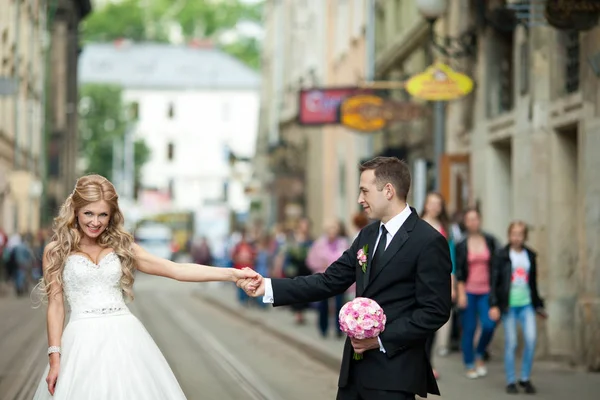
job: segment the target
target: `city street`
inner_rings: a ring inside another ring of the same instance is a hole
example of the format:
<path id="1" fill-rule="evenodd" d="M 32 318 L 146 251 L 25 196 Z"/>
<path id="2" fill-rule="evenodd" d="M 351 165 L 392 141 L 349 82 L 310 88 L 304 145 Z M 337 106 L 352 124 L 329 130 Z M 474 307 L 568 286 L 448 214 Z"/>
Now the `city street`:
<path id="1" fill-rule="evenodd" d="M 337 372 L 314 360 L 296 348 L 288 346 L 284 341 L 245 321 L 215 308 L 190 294 L 196 284 L 185 284 L 142 275 L 136 282 L 136 298 L 131 308 L 155 339 L 174 371 L 188 399 L 192 400 L 225 399 L 328 399 L 335 398 L 337 377 Z M 30 400 L 45 366 L 46 357 L 44 353 L 46 348 L 44 308 L 33 310 L 28 299 L 1 298 L 0 303 L 0 354 L 0 400 Z"/>
<path id="2" fill-rule="evenodd" d="M 152 335 L 168 360 L 188 398 L 201 400 L 224 399 L 267 399 L 271 400 L 320 399 L 335 399 L 337 375 L 343 341 L 333 338 L 323 339 L 319 337 L 315 325 L 315 313 L 308 313 L 308 324 L 299 327 L 293 323 L 293 315 L 284 308 L 262 310 L 242 307 L 237 303 L 234 286 L 226 284 L 186 284 L 139 274 L 135 285 L 136 299 L 130 306 Z M 32 309 L 30 300 L 4 297 L 0 299 L 0 400 L 30 400 L 45 368 L 46 348 L 44 308 Z M 469 382 L 464 378 L 459 356 L 454 354 L 449 357 L 436 359 L 436 364 L 442 375 L 440 386 L 443 394 L 442 399 L 487 398 L 493 400 L 509 398 L 504 392 L 501 357 L 496 357 L 490 364 L 490 377 Z M 540 362 L 535 366 L 534 380 L 540 391 L 538 398 L 548 400 L 571 398 L 578 400 L 590 400 L 600 387 L 600 376 L 569 369 L 563 365 Z"/>

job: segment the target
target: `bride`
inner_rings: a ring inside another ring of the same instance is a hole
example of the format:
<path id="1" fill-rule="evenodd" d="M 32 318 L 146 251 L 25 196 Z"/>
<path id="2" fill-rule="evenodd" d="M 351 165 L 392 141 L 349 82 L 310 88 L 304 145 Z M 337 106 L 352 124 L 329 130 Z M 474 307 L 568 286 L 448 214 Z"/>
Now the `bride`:
<path id="1" fill-rule="evenodd" d="M 162 400 L 185 399 L 185 396 L 164 357 L 139 320 L 130 313 L 125 301 L 134 299 L 132 289 L 135 270 L 187 282 L 234 281 L 245 278 L 261 279 L 250 269 L 236 270 L 193 264 L 178 264 L 153 256 L 134 243 L 132 236 L 123 229 L 123 216 L 118 206 L 118 196 L 113 185 L 104 176 L 90 175 L 79 179 L 72 194 L 67 198 L 54 222 L 54 237 L 44 250 L 43 261 L 44 275 L 40 284 L 44 299 L 48 301 L 47 322 L 49 364 L 33 399 L 78 400 L 106 399 L 115 400 Z M 63 331 L 65 312 L 64 298 L 69 303 L 71 313 L 69 321 Z"/>

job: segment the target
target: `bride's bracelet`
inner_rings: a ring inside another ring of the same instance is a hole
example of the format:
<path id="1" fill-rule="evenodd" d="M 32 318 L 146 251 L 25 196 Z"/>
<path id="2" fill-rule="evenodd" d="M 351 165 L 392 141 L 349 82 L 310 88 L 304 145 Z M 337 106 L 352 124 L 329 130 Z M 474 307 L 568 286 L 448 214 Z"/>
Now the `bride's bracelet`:
<path id="1" fill-rule="evenodd" d="M 58 353 L 61 354 L 61 348 L 58 346 L 50 346 L 48 349 L 48 355 L 50 355 L 54 353 Z"/>

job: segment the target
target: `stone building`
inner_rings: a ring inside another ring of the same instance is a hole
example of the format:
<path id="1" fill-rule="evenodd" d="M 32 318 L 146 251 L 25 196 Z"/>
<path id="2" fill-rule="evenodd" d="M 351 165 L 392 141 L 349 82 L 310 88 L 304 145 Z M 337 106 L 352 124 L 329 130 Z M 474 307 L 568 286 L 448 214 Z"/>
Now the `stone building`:
<path id="1" fill-rule="evenodd" d="M 301 85 L 327 86 L 356 84 L 368 76 L 362 66 L 375 61 L 375 79 L 399 82 L 421 71 L 437 59 L 472 78 L 475 84 L 471 95 L 446 103 L 444 119 L 444 153 L 440 160 L 439 187 L 452 212 L 476 205 L 482 211 L 484 228 L 506 244 L 506 230 L 512 219 L 524 220 L 530 227 L 529 244 L 538 252 L 540 293 L 545 299 L 550 319 L 539 322 L 539 357 L 561 359 L 600 370 L 600 182 L 597 178 L 600 160 L 596 155 L 600 150 L 600 27 L 578 32 L 557 30 L 531 8 L 530 15 L 517 20 L 505 1 L 470 2 L 461 0 L 450 0 L 446 11 L 431 27 L 419 13 L 415 1 L 393 0 L 326 2 L 326 45 L 315 41 L 325 66 L 319 80 L 311 81 L 304 75 L 291 74 L 308 53 L 294 46 L 286 36 L 279 36 L 289 48 L 299 52 L 297 64 L 286 61 L 278 66 L 289 75 L 284 79 L 275 78 L 269 97 L 263 98 L 262 131 L 262 140 L 272 132 L 272 144 L 297 142 L 297 146 L 276 154 L 298 155 L 298 187 L 282 181 L 276 186 L 286 195 L 290 194 L 317 223 L 327 216 L 349 215 L 356 200 L 354 167 L 360 159 L 382 153 L 391 154 L 407 159 L 421 188 L 431 189 L 431 176 L 434 175 L 433 117 L 393 126 L 361 142 L 360 136 L 340 127 L 329 126 L 311 130 L 296 125 L 293 101 Z M 366 55 L 361 32 L 353 38 L 354 29 L 342 29 L 337 20 L 345 20 L 352 26 L 354 12 L 343 8 L 368 10 L 367 4 L 375 5 L 376 53 L 373 61 Z M 447 37 L 460 38 L 473 45 L 460 57 L 449 56 L 443 49 Z M 276 176 L 282 169 L 275 163 L 263 169 Z M 404 90 L 393 90 L 391 96 L 398 99 L 409 99 Z M 271 52 L 265 66 L 270 69 L 280 53 Z M 409 202 L 418 208 L 422 206 L 412 192 Z M 284 212 L 272 213 L 271 223 L 277 221 Z M 281 19 L 283 26 L 296 26 L 287 19 Z M 432 30 L 438 40 L 432 45 Z M 274 71 L 268 70 L 269 76 L 279 76 Z M 302 2 L 313 9 L 317 4 Z M 269 149 L 286 148 L 272 145 Z"/>
<path id="2" fill-rule="evenodd" d="M 41 183 L 44 159 L 43 154 L 43 132 L 45 72 L 44 68 L 46 35 L 46 2 L 19 1 L 1 2 L 0 7 L 0 93 L 0 227 L 9 232 L 24 232 L 36 230 L 39 225 L 39 213 L 42 190 Z"/>
<path id="3" fill-rule="evenodd" d="M 509 221 L 520 219 L 530 226 L 530 245 L 539 253 L 539 285 L 550 318 L 539 326 L 539 356 L 564 359 L 595 369 L 600 369 L 600 184 L 598 177 L 600 141 L 599 75 L 593 61 L 600 53 L 600 27 L 580 32 L 559 30 L 547 24 L 543 17 L 534 13 L 509 29 L 508 20 L 495 18 L 506 5 L 499 1 L 488 2 L 484 14 L 465 11 L 457 0 L 452 2 L 441 24 L 455 36 L 476 25 L 477 51 L 474 59 L 461 61 L 476 83 L 476 88 L 469 100 L 449 104 L 447 116 L 446 158 L 468 164 L 466 179 L 460 181 L 467 185 L 468 203 L 481 209 L 485 228 L 505 243 Z M 455 168 L 447 174 L 449 178 L 445 193 L 451 202 L 456 176 Z"/>
<path id="4" fill-rule="evenodd" d="M 8 232 L 35 232 L 39 227 L 43 214 L 52 215 L 57 205 L 66 197 L 66 188 L 74 183 L 76 171 L 75 164 L 77 145 L 77 104 L 76 76 L 79 47 L 77 32 L 79 22 L 91 9 L 89 0 L 62 0 L 53 3 L 53 9 L 48 12 L 48 2 L 17 0 L 0 3 L 0 105 L 0 226 Z M 44 195 L 50 195 L 49 206 L 44 200 Z"/>
<path id="5" fill-rule="evenodd" d="M 258 213 L 268 225 L 278 222 L 286 222 L 290 228 L 299 216 L 308 216 L 313 223 L 313 234 L 321 234 L 324 218 L 337 218 L 349 225 L 353 213 L 357 210 L 358 182 L 357 164 L 369 154 L 368 138 L 337 125 L 320 126 L 307 126 L 299 123 L 299 97 L 301 89 L 332 87 L 350 87 L 359 85 L 365 77 L 366 62 L 365 43 L 366 0 L 348 1 L 312 0 L 305 2 L 285 0 L 271 0 L 265 4 L 265 25 L 266 33 L 263 51 L 263 79 L 260 123 L 255 170 L 258 188 L 255 198 L 261 209 Z"/>

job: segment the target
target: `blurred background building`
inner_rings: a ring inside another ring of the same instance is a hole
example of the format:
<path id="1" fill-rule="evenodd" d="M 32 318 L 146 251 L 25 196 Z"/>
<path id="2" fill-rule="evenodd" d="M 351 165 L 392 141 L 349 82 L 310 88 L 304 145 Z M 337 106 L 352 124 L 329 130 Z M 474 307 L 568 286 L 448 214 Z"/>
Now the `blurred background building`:
<path id="1" fill-rule="evenodd" d="M 171 211 L 184 211 L 193 213 L 195 217 L 196 234 L 223 238 L 238 223 L 242 223 L 250 205 L 244 192 L 250 181 L 251 174 L 250 163 L 255 149 L 259 99 L 259 75 L 236 59 L 216 48 L 208 41 L 193 41 L 186 45 L 174 45 L 166 43 L 135 43 L 125 40 L 119 40 L 112 43 L 94 43 L 86 46 L 81 56 L 79 80 L 83 84 L 103 84 L 121 86 L 124 104 L 134 106 L 136 117 L 127 128 L 135 139 L 144 139 L 151 156 L 141 169 L 140 182 L 136 188 L 140 217 L 147 214 Z M 113 180 L 124 194 L 132 196 L 133 177 L 121 176 Z M 125 158 L 134 157 L 126 149 Z"/>
<path id="2" fill-rule="evenodd" d="M 77 142 L 77 112 L 76 67 L 78 50 L 77 31 L 79 22 L 90 10 L 89 0 L 63 0 L 53 3 L 49 9 L 46 1 L 23 1 L 19 0 L 0 3 L 0 53 L 2 60 L 0 67 L 0 225 L 9 231 L 32 232 L 38 230 L 45 205 L 43 197 L 46 172 L 50 178 L 47 188 L 49 198 L 64 198 L 64 185 L 72 186 L 75 176 L 74 164 Z M 51 132 L 48 142 L 48 156 L 46 152 L 46 132 Z"/>

